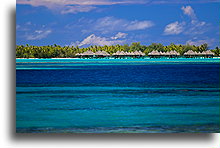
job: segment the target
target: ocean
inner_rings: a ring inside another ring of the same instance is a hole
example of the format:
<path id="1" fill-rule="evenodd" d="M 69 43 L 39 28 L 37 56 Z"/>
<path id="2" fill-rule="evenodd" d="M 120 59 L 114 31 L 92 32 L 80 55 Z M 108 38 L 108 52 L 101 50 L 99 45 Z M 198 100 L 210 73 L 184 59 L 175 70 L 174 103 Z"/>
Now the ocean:
<path id="1" fill-rule="evenodd" d="M 220 59 L 186 59 L 182 58 L 180 59 L 16 59 L 16 132 L 19 133 L 207 133 L 220 132 L 219 125 L 220 127 L 220 83 L 219 79 L 220 75 Z"/>

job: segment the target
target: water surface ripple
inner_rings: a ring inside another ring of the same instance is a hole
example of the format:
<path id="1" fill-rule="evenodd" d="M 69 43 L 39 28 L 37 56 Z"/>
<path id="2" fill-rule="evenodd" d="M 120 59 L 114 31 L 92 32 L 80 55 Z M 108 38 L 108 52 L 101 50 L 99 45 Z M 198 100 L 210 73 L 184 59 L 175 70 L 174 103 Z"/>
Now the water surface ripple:
<path id="1" fill-rule="evenodd" d="M 20 133 L 114 133 L 151 133 L 202 132 L 219 132 L 219 127 L 220 121 L 219 117 L 220 111 L 219 107 L 220 99 L 219 78 L 220 70 L 219 59 L 16 59 L 16 130 Z"/>

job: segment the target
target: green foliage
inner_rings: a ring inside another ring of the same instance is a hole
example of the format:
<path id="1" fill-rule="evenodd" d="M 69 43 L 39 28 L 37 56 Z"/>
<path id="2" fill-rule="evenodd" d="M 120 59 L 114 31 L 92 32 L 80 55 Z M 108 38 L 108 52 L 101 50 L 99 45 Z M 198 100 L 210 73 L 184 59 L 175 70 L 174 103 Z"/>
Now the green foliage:
<path id="1" fill-rule="evenodd" d="M 66 46 L 62 47 L 56 44 L 52 45 L 44 46 L 34 46 L 26 44 L 25 46 L 23 45 L 17 45 L 16 48 L 16 57 L 19 58 L 68 58 L 75 57 L 76 52 L 77 53 L 82 53 L 88 50 L 95 52 L 99 50 L 108 52 L 108 53 L 112 54 L 118 51 L 130 52 L 138 50 L 136 51 L 141 51 L 148 55 L 151 51 L 155 50 L 163 52 L 171 51 L 174 50 L 178 52 L 182 55 L 189 50 L 200 52 L 208 50 L 208 44 L 203 44 L 199 46 L 191 45 L 176 45 L 172 43 L 170 45 L 166 46 L 163 45 L 159 43 L 152 43 L 152 44 L 148 46 L 144 45 L 141 45 L 140 42 L 134 42 L 129 46 L 128 44 L 120 45 L 118 45 L 120 44 L 107 46 L 108 45 L 102 46 L 96 46 L 96 45 L 85 48 L 79 48 L 77 45 L 76 47 L 72 46 Z M 212 51 L 216 54 L 214 55 L 219 56 L 219 47 L 214 48 Z"/>
<path id="2" fill-rule="evenodd" d="M 220 48 L 218 47 L 214 48 L 216 49 L 210 50 L 215 53 L 216 56 L 220 56 Z"/>

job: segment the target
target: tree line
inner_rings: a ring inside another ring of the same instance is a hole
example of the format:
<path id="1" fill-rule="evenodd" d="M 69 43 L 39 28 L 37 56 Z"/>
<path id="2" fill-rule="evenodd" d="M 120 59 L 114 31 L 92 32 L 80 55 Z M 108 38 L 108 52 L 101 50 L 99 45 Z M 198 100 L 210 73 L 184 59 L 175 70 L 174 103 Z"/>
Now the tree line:
<path id="1" fill-rule="evenodd" d="M 82 53 L 88 50 L 90 50 L 94 52 L 99 51 L 99 50 L 109 52 L 107 53 L 112 54 L 118 51 L 131 52 L 137 51 L 141 51 L 145 53 L 147 55 L 154 50 L 163 52 L 172 51 L 176 51 L 182 55 L 186 52 L 190 50 L 198 52 L 202 52 L 208 50 L 208 44 L 203 44 L 198 46 L 192 45 L 186 44 L 188 45 L 176 45 L 172 43 L 170 45 L 166 46 L 160 43 L 153 43 L 150 45 L 141 45 L 140 42 L 135 42 L 130 45 L 126 44 L 122 45 L 116 44 L 118 45 L 114 45 L 106 46 L 108 45 L 102 46 L 95 46 L 97 45 L 87 47 L 85 48 L 79 48 L 77 45 L 76 47 L 72 46 L 61 46 L 54 44 L 55 45 L 41 46 L 34 46 L 26 44 L 27 45 L 17 45 L 16 48 L 16 58 L 70 58 L 75 57 L 76 52 L 77 53 Z M 217 48 L 210 50 L 215 53 L 215 56 L 219 56 L 220 51 L 219 47 L 215 47 Z"/>

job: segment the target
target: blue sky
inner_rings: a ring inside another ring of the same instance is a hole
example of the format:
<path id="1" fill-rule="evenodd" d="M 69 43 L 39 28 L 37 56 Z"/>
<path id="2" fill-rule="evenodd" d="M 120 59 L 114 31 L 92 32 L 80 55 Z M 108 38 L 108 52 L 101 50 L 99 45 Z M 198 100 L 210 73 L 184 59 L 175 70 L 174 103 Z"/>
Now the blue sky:
<path id="1" fill-rule="evenodd" d="M 126 44 L 130 44 L 133 42 L 141 42 L 141 44 L 148 45 L 152 43 L 161 43 L 168 46 L 170 43 L 181 44 L 190 44 L 199 45 L 204 43 L 208 43 L 210 48 L 214 48 L 219 45 L 219 0 L 132 0 L 51 0 L 17 0 L 16 15 L 16 39 L 17 45 L 25 44 L 38 45 L 50 45 L 57 44 L 62 46 L 69 45 L 84 47 L 92 45 L 103 45 Z"/>

